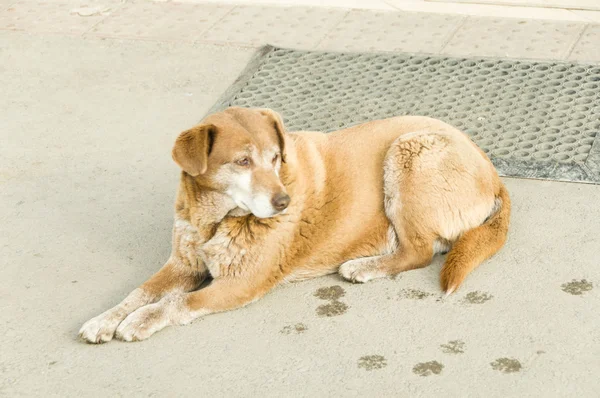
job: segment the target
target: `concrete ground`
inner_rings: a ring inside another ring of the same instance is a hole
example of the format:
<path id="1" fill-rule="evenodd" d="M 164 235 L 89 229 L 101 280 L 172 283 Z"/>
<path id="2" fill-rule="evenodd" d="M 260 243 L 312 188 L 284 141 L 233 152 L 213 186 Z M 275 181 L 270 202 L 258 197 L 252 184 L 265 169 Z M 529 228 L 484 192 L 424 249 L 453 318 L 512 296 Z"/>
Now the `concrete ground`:
<path id="1" fill-rule="evenodd" d="M 379 51 L 414 51 L 591 61 L 600 63 L 600 27 L 586 21 L 492 20 L 474 16 L 313 8 L 241 7 L 222 5 L 102 1 L 39 2 L 0 0 L 0 111 L 0 331 L 0 396 L 204 396 L 243 397 L 266 396 L 353 396 L 596 397 L 600 395 L 600 288 L 600 202 L 600 186 L 514 179 L 505 179 L 513 199 L 513 218 L 508 244 L 499 254 L 476 270 L 457 294 L 442 300 L 438 286 L 439 258 L 430 267 L 362 285 L 352 285 L 335 276 L 280 287 L 260 301 L 238 311 L 208 316 L 186 327 L 170 327 L 141 343 L 112 342 L 101 346 L 84 345 L 76 338 L 80 324 L 116 303 L 162 265 L 169 255 L 172 215 L 178 170 L 169 157 L 175 135 L 197 122 L 242 70 L 257 47 L 265 42 L 289 46 L 367 51 L 375 45 Z M 406 36 L 404 20 L 418 21 L 408 30 L 416 40 L 394 40 Z M 359 30 L 362 40 L 345 40 L 347 32 Z M 100 6 L 105 14 L 81 16 Z M 293 28 L 288 21 L 305 17 Z M 321 300 L 325 288 L 331 299 Z"/>

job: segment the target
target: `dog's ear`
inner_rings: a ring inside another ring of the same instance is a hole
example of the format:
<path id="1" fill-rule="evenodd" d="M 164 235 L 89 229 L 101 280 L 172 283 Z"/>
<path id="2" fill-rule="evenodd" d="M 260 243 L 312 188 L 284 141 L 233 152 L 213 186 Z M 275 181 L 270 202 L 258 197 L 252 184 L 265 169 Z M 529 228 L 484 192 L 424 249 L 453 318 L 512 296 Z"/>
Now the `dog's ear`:
<path id="1" fill-rule="evenodd" d="M 280 114 L 270 109 L 265 108 L 260 110 L 260 113 L 270 118 L 272 122 L 278 138 L 280 150 L 281 154 L 282 162 L 286 163 L 285 146 L 285 130 L 282 118 Z"/>
<path id="2" fill-rule="evenodd" d="M 211 151 L 217 128 L 211 124 L 204 124 L 192 128 L 181 133 L 176 140 L 175 144 L 172 151 L 172 159 L 180 166 L 182 170 L 194 177 L 201 174 L 205 173 L 208 167 L 208 157 Z"/>

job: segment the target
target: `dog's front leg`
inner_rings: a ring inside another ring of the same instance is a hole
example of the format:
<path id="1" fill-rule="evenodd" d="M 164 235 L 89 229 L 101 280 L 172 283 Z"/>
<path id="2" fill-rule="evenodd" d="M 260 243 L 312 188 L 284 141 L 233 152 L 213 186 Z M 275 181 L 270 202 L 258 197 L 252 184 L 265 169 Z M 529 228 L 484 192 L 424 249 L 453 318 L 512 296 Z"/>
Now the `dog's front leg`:
<path id="1" fill-rule="evenodd" d="M 213 313 L 226 311 L 242 307 L 260 298 L 275 284 L 271 281 L 266 281 L 258 284 L 241 278 L 224 278 L 216 279 L 208 286 L 200 290 L 190 293 L 171 294 L 166 296 L 158 302 L 141 308 L 129 315 L 119 326 L 116 334 L 119 339 L 126 341 L 138 341 L 146 339 L 158 331 L 170 325 L 185 325 L 197 318 Z"/>
<path id="2" fill-rule="evenodd" d="M 103 343 L 111 340 L 120 323 L 130 314 L 142 307 L 155 302 L 172 293 L 181 293 L 193 290 L 200 286 L 208 274 L 208 270 L 197 254 L 199 248 L 214 235 L 214 226 L 226 216 L 229 211 L 235 207 L 233 203 L 225 198 L 209 192 L 201 197 L 204 207 L 211 210 L 202 212 L 204 217 L 194 226 L 189 221 L 177 216 L 174 225 L 172 239 L 172 254 L 166 264 L 155 274 L 143 284 L 132 292 L 119 304 L 85 323 L 80 330 L 79 334 L 82 339 L 90 343 Z M 220 206 L 212 206 L 217 202 Z"/>
<path id="3" fill-rule="evenodd" d="M 111 340 L 119 324 L 130 314 L 139 308 L 160 299 L 165 295 L 171 292 L 180 292 L 192 290 L 201 284 L 207 275 L 207 270 L 191 269 L 172 256 L 163 267 L 142 285 L 134 290 L 122 301 L 118 305 L 87 321 L 80 329 L 79 336 L 88 343 L 103 343 Z"/>

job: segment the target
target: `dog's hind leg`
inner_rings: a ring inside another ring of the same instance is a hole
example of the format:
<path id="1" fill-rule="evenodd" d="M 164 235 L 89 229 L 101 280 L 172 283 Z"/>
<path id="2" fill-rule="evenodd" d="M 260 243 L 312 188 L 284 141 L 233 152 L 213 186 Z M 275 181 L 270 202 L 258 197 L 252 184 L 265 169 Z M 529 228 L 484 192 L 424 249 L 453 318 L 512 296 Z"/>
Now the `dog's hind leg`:
<path id="1" fill-rule="evenodd" d="M 360 271 L 348 272 L 350 265 L 344 266 L 345 274 L 355 275 L 349 279 L 357 281 L 392 274 L 426 265 L 436 252 L 443 252 L 452 246 L 441 274 L 441 284 L 444 291 L 451 293 L 456 290 L 470 271 L 497 251 L 504 244 L 508 227 L 510 208 L 510 200 L 493 167 L 482 152 L 464 135 L 429 132 L 415 132 L 399 137 L 391 146 L 386 157 L 384 167 L 384 206 L 386 214 L 396 234 L 398 245 L 397 252 L 368 261 L 363 259 Z M 500 209 L 494 211 L 499 203 Z"/>
<path id="2" fill-rule="evenodd" d="M 437 191 L 436 182 L 441 176 L 439 164 L 443 159 L 448 145 L 448 139 L 425 131 L 419 131 L 401 136 L 390 146 L 383 165 L 384 191 L 384 205 L 385 213 L 390 223 L 386 254 L 375 257 L 351 260 L 340 267 L 340 273 L 344 278 L 356 282 L 364 282 L 373 278 L 389 276 L 405 271 L 426 266 L 430 263 L 435 252 L 439 235 L 436 231 L 436 226 L 439 216 L 439 202 L 444 193 Z"/>
<path id="3" fill-rule="evenodd" d="M 404 241 L 393 253 L 377 256 L 360 258 L 348 261 L 341 265 L 339 271 L 341 276 L 350 281 L 363 283 L 372 279 L 396 275 L 401 272 L 426 267 L 431 261 L 434 254 L 433 240 L 429 239 L 418 239 L 414 242 Z"/>

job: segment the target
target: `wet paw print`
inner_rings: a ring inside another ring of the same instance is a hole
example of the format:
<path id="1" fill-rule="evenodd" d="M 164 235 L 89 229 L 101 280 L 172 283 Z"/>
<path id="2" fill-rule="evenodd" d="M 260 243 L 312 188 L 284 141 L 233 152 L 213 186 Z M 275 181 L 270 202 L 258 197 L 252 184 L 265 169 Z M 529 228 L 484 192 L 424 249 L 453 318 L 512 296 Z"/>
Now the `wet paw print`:
<path id="1" fill-rule="evenodd" d="M 338 300 L 346 294 L 342 287 L 335 285 L 335 286 L 320 288 L 314 294 L 314 296 L 322 300 L 329 300 L 331 303 L 319 306 L 316 310 L 317 315 L 323 317 L 329 317 L 338 316 L 344 314 L 349 307 L 344 303 Z"/>
<path id="2" fill-rule="evenodd" d="M 414 373 L 420 376 L 425 377 L 432 375 L 437 375 L 441 373 L 444 367 L 444 365 L 436 361 L 429 361 L 431 362 L 417 363 L 413 368 L 413 373 Z"/>
<path id="3" fill-rule="evenodd" d="M 563 291 L 572 295 L 581 295 L 593 289 L 593 283 L 588 281 L 584 279 L 578 281 L 574 279 L 570 282 L 560 285 Z"/>
<path id="4" fill-rule="evenodd" d="M 358 368 L 362 368 L 368 371 L 374 370 L 381 369 L 387 366 L 387 361 L 384 356 L 378 355 L 370 355 L 368 356 L 364 356 L 359 359 L 358 364 Z"/>
<path id="5" fill-rule="evenodd" d="M 349 307 L 345 303 L 338 301 L 332 301 L 332 303 L 319 306 L 316 310 L 318 316 L 325 317 L 330 317 L 337 316 L 341 315 L 345 313 Z"/>
<path id="6" fill-rule="evenodd" d="M 449 354 L 460 354 L 464 353 L 465 342 L 458 340 L 452 340 L 454 341 L 449 341 L 448 343 L 440 345 L 442 352 Z"/>
<path id="7" fill-rule="evenodd" d="M 494 361 L 490 363 L 492 369 L 508 374 L 509 373 L 515 373 L 520 371 L 522 367 L 521 363 L 517 359 L 511 358 L 499 358 Z"/>
<path id="8" fill-rule="evenodd" d="M 286 335 L 292 334 L 294 331 L 297 335 L 303 333 L 308 329 L 306 325 L 302 323 L 298 323 L 294 325 L 287 325 L 279 332 Z"/>
<path id="9" fill-rule="evenodd" d="M 493 298 L 494 297 L 490 294 L 485 292 L 475 291 L 467 294 L 463 300 L 464 303 L 469 304 L 481 304 L 486 302 Z"/>
<path id="10" fill-rule="evenodd" d="M 402 289 L 399 294 L 398 296 L 401 300 L 402 299 L 423 300 L 433 295 L 432 293 L 426 292 L 420 290 L 414 289 Z"/>

